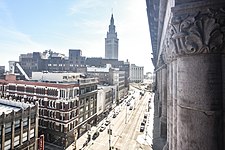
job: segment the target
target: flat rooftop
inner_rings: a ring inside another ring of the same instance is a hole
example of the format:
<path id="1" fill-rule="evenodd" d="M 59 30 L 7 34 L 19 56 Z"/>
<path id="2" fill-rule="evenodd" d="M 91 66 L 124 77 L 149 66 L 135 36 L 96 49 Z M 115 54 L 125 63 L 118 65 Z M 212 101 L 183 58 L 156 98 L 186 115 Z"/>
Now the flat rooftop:
<path id="1" fill-rule="evenodd" d="M 29 106 L 31 107 L 35 106 L 31 104 L 26 104 L 26 103 L 11 101 L 13 100 L 0 99 L 0 114 L 1 116 L 3 112 L 6 114 L 8 114 L 12 112 L 14 110 L 16 112 L 22 109 L 25 109 L 29 107 Z"/>

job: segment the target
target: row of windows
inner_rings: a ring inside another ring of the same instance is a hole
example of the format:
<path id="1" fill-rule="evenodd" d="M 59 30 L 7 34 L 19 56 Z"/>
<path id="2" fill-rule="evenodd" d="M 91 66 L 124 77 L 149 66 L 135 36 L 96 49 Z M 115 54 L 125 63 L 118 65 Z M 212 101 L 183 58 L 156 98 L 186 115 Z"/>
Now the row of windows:
<path id="1" fill-rule="evenodd" d="M 78 116 L 78 111 L 73 111 L 64 113 L 60 113 L 55 111 L 47 110 L 39 110 L 39 112 L 40 116 L 44 116 L 49 117 L 53 119 L 58 119 L 62 121 L 66 120 L 70 120 L 75 117 Z"/>
<path id="2" fill-rule="evenodd" d="M 28 132 L 24 132 L 22 136 L 22 137 L 21 137 L 18 135 L 17 134 L 14 138 L 14 141 L 12 141 L 12 138 L 9 139 L 4 142 L 4 149 L 7 149 L 5 150 L 11 149 L 11 142 L 15 143 L 14 144 L 14 147 L 17 147 L 18 146 L 20 142 L 20 137 L 21 139 L 22 138 L 22 142 L 26 142 L 28 139 Z M 32 139 L 33 138 L 35 134 L 34 129 L 31 129 L 30 132 L 30 139 Z M 2 130 L 0 130 L 0 135 L 3 135 L 1 134 Z M 1 136 L 0 137 L 0 141 L 2 141 Z M 1 146 L 0 148 L 1 150 Z"/>
<path id="3" fill-rule="evenodd" d="M 68 123 L 68 128 L 64 128 L 66 127 L 66 125 L 59 123 L 58 126 L 55 122 L 49 121 L 45 121 L 41 119 L 39 121 L 39 125 L 42 126 L 48 127 L 50 129 L 61 132 L 66 132 L 70 130 L 75 129 L 73 128 L 77 125 L 77 121 L 76 120 L 72 122 L 69 124 Z"/>
<path id="4" fill-rule="evenodd" d="M 73 101 L 65 103 L 62 102 L 58 103 L 54 100 L 45 101 L 43 100 L 39 100 L 39 105 L 42 106 L 49 108 L 60 110 L 59 109 L 65 110 L 69 110 L 72 109 L 77 108 L 78 104 L 78 101 Z"/>
<path id="5" fill-rule="evenodd" d="M 56 96 L 58 95 L 58 91 L 55 89 L 47 89 L 47 90 L 44 88 L 37 88 L 35 89 L 34 87 L 30 87 L 18 86 L 17 87 L 13 85 L 9 85 L 8 88 L 9 90 L 21 92 L 34 93 L 42 95 L 46 95 L 44 94 L 47 93 L 47 95 L 52 96 Z"/>

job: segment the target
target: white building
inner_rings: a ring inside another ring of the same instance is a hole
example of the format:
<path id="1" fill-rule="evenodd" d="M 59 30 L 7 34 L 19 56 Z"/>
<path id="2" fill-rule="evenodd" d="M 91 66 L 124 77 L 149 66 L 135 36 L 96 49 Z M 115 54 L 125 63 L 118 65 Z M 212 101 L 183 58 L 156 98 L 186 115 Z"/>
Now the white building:
<path id="1" fill-rule="evenodd" d="M 32 72 L 32 80 L 41 81 L 56 82 L 54 81 L 61 82 L 69 82 L 76 81 L 82 77 L 80 76 L 84 76 L 84 74 L 82 73 L 70 73 L 64 72 L 66 73 L 62 72 L 63 73 L 55 72 Z"/>
<path id="2" fill-rule="evenodd" d="M 135 64 L 131 64 L 130 69 L 130 82 L 143 82 L 144 76 L 144 67 L 142 66 L 136 66 Z"/>
<path id="3" fill-rule="evenodd" d="M 101 121 L 109 112 L 110 111 L 112 110 L 113 102 L 115 98 L 115 94 L 116 94 L 114 90 L 114 87 L 112 86 L 98 86 L 97 101 L 97 109 L 98 121 Z"/>
<path id="4" fill-rule="evenodd" d="M 120 101 L 127 93 L 128 89 L 126 88 L 125 87 L 125 71 L 121 71 L 117 68 L 114 68 L 110 69 L 110 84 L 118 86 L 117 87 L 117 99 L 119 103 Z"/>

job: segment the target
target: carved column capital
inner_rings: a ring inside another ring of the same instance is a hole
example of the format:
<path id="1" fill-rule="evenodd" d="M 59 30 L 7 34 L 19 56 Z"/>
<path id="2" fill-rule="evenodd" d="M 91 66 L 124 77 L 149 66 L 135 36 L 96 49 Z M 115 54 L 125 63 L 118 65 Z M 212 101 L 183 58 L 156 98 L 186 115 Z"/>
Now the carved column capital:
<path id="1" fill-rule="evenodd" d="M 182 14 L 175 14 L 171 20 L 171 25 L 169 23 L 166 37 L 164 40 L 164 50 L 163 52 L 166 56 L 166 61 L 171 61 L 176 58 L 180 56 L 187 55 L 192 55 L 204 53 L 224 53 L 225 49 L 225 8 L 213 9 L 208 8 L 207 11 L 199 11 L 194 13 Z"/>

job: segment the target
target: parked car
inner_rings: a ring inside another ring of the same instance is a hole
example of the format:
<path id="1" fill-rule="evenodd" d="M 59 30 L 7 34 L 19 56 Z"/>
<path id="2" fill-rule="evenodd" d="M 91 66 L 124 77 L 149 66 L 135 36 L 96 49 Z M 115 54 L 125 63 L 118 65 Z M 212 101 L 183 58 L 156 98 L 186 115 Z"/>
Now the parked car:
<path id="1" fill-rule="evenodd" d="M 147 121 L 146 117 L 145 119 L 144 117 L 143 122 L 146 123 Z"/>
<path id="2" fill-rule="evenodd" d="M 113 118 L 116 118 L 117 115 L 114 113 L 113 116 Z"/>
<path id="3" fill-rule="evenodd" d="M 147 119 L 147 114 L 144 114 L 144 119 Z"/>
<path id="4" fill-rule="evenodd" d="M 105 125 L 108 126 L 110 122 L 109 120 L 106 120 Z"/>
<path id="5" fill-rule="evenodd" d="M 146 126 L 142 125 L 140 127 L 140 132 L 144 132 L 145 127 Z"/>
<path id="6" fill-rule="evenodd" d="M 100 132 L 104 131 L 106 127 L 104 126 L 105 125 L 101 126 L 99 130 Z"/>
<path id="7" fill-rule="evenodd" d="M 94 140 L 99 136 L 99 132 L 97 131 L 93 134 L 92 139 L 93 140 Z"/>
<path id="8" fill-rule="evenodd" d="M 129 110 L 132 110 L 133 108 L 133 106 L 130 106 Z"/>

